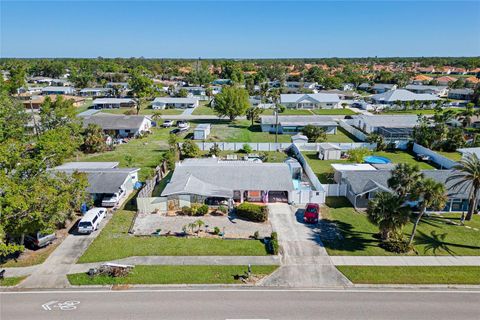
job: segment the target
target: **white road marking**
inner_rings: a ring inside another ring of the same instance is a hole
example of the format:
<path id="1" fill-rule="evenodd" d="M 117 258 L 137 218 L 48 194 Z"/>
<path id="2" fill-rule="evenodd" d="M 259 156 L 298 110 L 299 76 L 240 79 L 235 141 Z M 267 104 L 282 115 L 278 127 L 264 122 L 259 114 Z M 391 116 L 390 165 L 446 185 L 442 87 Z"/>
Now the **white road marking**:
<path id="1" fill-rule="evenodd" d="M 44 304 L 42 304 L 42 308 L 46 311 L 51 311 L 55 309 L 59 309 L 63 311 L 71 311 L 76 309 L 78 304 L 80 304 L 80 301 L 71 301 L 69 300 L 62 302 L 55 300 L 54 301 L 50 301 Z"/>

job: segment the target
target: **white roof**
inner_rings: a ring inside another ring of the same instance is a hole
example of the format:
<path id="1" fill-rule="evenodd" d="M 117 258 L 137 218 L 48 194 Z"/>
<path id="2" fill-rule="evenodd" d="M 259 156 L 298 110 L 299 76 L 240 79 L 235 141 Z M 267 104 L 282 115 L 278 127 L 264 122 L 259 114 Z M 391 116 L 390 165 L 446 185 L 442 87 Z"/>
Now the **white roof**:
<path id="1" fill-rule="evenodd" d="M 331 103 L 337 103 L 341 100 L 337 94 L 325 93 L 316 93 L 314 94 L 281 94 L 281 98 L 280 96 L 281 103 L 299 103 L 304 101 L 308 101 L 320 103 L 320 102 Z"/>
<path id="2" fill-rule="evenodd" d="M 153 100 L 153 103 L 195 103 L 199 100 L 197 98 L 189 97 L 158 97 Z"/>
<path id="3" fill-rule="evenodd" d="M 209 123 L 203 123 L 198 125 L 197 125 L 195 129 L 193 130 L 203 130 L 210 129 L 210 125 L 211 126 Z"/>
<path id="4" fill-rule="evenodd" d="M 359 115 L 357 116 L 352 116 L 352 118 L 356 120 L 359 119 L 363 120 L 363 122 L 373 127 L 384 127 L 401 128 L 405 127 L 406 128 L 412 128 L 416 126 L 418 122 L 418 115 Z"/>
<path id="5" fill-rule="evenodd" d="M 379 102 L 384 102 L 405 101 L 433 101 L 441 99 L 435 95 L 431 94 L 417 94 L 407 90 L 403 89 L 394 90 L 388 91 L 384 93 L 373 95 L 372 99 Z"/>
<path id="6" fill-rule="evenodd" d="M 480 147 L 475 147 L 473 148 L 465 148 L 457 149 L 458 152 L 462 153 L 462 155 L 475 154 L 480 158 Z"/>
<path id="7" fill-rule="evenodd" d="M 55 169 L 60 170 L 76 170 L 95 169 L 109 169 L 118 167 L 119 163 L 120 162 L 68 162 L 56 167 L 55 168 Z"/>
<path id="8" fill-rule="evenodd" d="M 336 171 L 373 171 L 377 169 L 372 166 L 373 165 L 367 164 L 355 164 L 351 163 L 345 164 L 335 163 L 337 164 L 331 164 L 332 168 Z"/>
<path id="9" fill-rule="evenodd" d="M 93 104 L 115 104 L 126 103 L 130 103 L 134 102 L 134 100 L 129 98 L 98 98 L 100 99 L 95 99 L 93 102 Z"/>

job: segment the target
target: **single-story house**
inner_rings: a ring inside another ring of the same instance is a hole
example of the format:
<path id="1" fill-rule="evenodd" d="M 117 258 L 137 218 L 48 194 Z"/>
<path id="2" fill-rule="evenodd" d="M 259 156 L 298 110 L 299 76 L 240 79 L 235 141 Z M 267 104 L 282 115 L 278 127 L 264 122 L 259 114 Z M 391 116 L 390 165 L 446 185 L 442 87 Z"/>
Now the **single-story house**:
<path id="1" fill-rule="evenodd" d="M 75 94 L 75 90 L 73 87 L 63 86 L 48 86 L 43 88 L 42 89 L 42 94 L 45 95 L 71 95 Z"/>
<path id="2" fill-rule="evenodd" d="M 190 108 L 194 108 L 199 106 L 199 99 L 195 98 L 181 97 L 156 97 L 152 103 L 152 109 L 157 110 L 169 109 L 174 108 L 183 109 Z"/>
<path id="3" fill-rule="evenodd" d="M 441 77 L 435 78 L 435 81 L 438 82 L 439 85 L 448 85 L 452 82 L 454 82 L 458 80 L 457 78 L 449 76 L 443 76 Z"/>
<path id="4" fill-rule="evenodd" d="M 285 88 L 288 93 L 298 93 L 302 91 L 300 90 L 310 90 L 315 93 L 317 84 L 316 82 L 304 82 L 290 81 L 286 81 L 285 84 Z"/>
<path id="5" fill-rule="evenodd" d="M 327 134 L 336 134 L 338 125 L 338 123 L 335 119 L 335 117 L 325 116 L 278 116 L 278 134 L 295 134 L 301 132 L 303 128 L 307 125 L 311 125 L 320 127 L 324 128 Z M 276 133 L 276 125 L 277 121 L 276 116 L 261 116 L 261 128 L 263 132 Z"/>
<path id="6" fill-rule="evenodd" d="M 448 93 L 448 87 L 446 86 L 421 85 L 412 84 L 405 86 L 405 89 L 418 94 L 431 94 L 436 95 L 442 97 L 447 95 Z"/>
<path id="7" fill-rule="evenodd" d="M 391 176 L 391 170 L 369 170 L 367 171 L 348 171 L 342 172 L 340 184 L 346 184 L 346 196 L 355 208 L 359 209 L 363 209 L 367 208 L 369 201 L 375 197 L 376 193 L 381 192 L 393 192 L 389 189 L 387 181 Z M 457 211 L 464 211 L 468 209 L 468 192 L 464 190 L 453 191 L 449 189 L 453 182 L 446 182 L 447 178 L 452 175 L 452 170 L 422 170 L 425 177 L 434 179 L 436 181 L 445 184 L 448 195 L 448 201 L 445 207 L 442 211 L 446 212 Z"/>
<path id="8" fill-rule="evenodd" d="M 222 199 L 231 203 L 232 200 L 239 203 L 246 201 L 267 203 L 272 202 L 291 202 L 291 194 L 294 189 L 293 178 L 287 163 L 262 163 L 250 161 L 224 161 L 217 158 L 187 159 L 176 164 L 172 177 L 162 192 L 162 196 L 168 197 L 169 200 L 186 196 L 191 203 L 208 203 L 210 199 Z"/>
<path id="9" fill-rule="evenodd" d="M 397 85 L 393 84 L 375 83 L 371 89 L 375 94 L 378 94 L 397 89 Z"/>
<path id="10" fill-rule="evenodd" d="M 111 89 L 115 88 L 119 88 L 125 90 L 126 90 L 130 87 L 129 86 L 128 82 L 109 82 L 105 85 L 107 89 L 108 88 L 112 88 Z"/>
<path id="11" fill-rule="evenodd" d="M 453 89 L 449 90 L 448 97 L 449 99 L 466 100 L 471 100 L 473 96 L 474 92 L 474 90 L 469 88 L 464 88 L 462 89 Z"/>
<path id="12" fill-rule="evenodd" d="M 82 117 L 83 125 L 85 128 L 90 124 L 96 124 L 108 135 L 114 137 L 135 137 L 150 131 L 150 129 L 153 125 L 153 121 L 149 117 L 142 115 L 120 115 L 101 113 Z"/>
<path id="13" fill-rule="evenodd" d="M 370 91 L 372 87 L 373 86 L 369 83 L 368 83 L 364 82 L 366 83 L 361 83 L 357 88 L 358 90 L 365 91 Z"/>
<path id="14" fill-rule="evenodd" d="M 418 115 L 359 115 L 357 116 L 352 116 L 353 121 L 353 125 L 368 134 L 373 133 L 378 133 L 390 140 L 408 140 L 411 136 L 413 129 L 418 123 Z"/>
<path id="15" fill-rule="evenodd" d="M 79 91 L 79 95 L 81 96 L 92 97 L 99 97 L 106 96 L 110 94 L 112 90 L 111 88 L 84 88 Z"/>
<path id="16" fill-rule="evenodd" d="M 58 171 L 70 174 L 74 172 L 82 172 L 87 174 L 89 186 L 87 187 L 87 191 L 92 197 L 94 201 L 100 205 L 102 205 L 102 200 L 108 199 L 112 206 L 117 205 L 120 200 L 127 196 L 134 189 L 135 185 L 138 181 L 138 176 L 139 168 L 118 168 L 118 162 L 69 162 L 51 169 L 54 171 Z"/>
<path id="17" fill-rule="evenodd" d="M 47 96 L 32 96 L 31 98 L 27 100 L 23 100 L 22 102 L 27 109 L 39 109 L 40 107 L 44 102 Z M 56 97 L 61 97 L 65 100 L 71 100 L 73 101 L 73 105 L 76 107 L 80 106 L 85 103 L 85 98 L 81 97 L 65 95 L 49 95 L 50 99 L 54 101 L 58 98 Z"/>
<path id="18" fill-rule="evenodd" d="M 397 101 L 402 103 L 409 102 L 417 101 L 424 102 L 431 102 L 436 101 L 441 99 L 433 94 L 419 94 L 403 89 L 397 89 L 395 90 L 391 90 L 383 93 L 372 95 L 371 98 L 375 103 L 382 104 L 386 104 L 391 105 L 396 103 Z"/>
<path id="19" fill-rule="evenodd" d="M 207 139 L 208 135 L 210 134 L 211 126 L 209 123 L 203 123 L 205 124 L 200 124 L 195 127 L 194 131 L 194 135 L 193 139 L 196 140 L 203 140 Z"/>
<path id="20" fill-rule="evenodd" d="M 292 109 L 331 109 L 338 108 L 340 103 L 340 97 L 336 94 L 316 93 L 314 94 L 281 94 L 280 99 L 280 103 L 287 108 Z"/>
<path id="21" fill-rule="evenodd" d="M 342 149 L 337 145 L 330 143 L 320 143 L 317 148 L 318 156 L 319 160 L 337 160 L 341 159 L 342 151 Z"/>
<path id="22" fill-rule="evenodd" d="M 125 107 L 126 108 L 131 108 L 136 106 L 136 102 L 134 99 L 126 98 L 100 98 L 94 100 L 92 105 L 94 109 L 109 109 Z"/>
<path id="23" fill-rule="evenodd" d="M 233 82 L 229 79 L 216 79 L 211 83 L 214 85 L 221 86 L 225 85 L 229 85 Z"/>

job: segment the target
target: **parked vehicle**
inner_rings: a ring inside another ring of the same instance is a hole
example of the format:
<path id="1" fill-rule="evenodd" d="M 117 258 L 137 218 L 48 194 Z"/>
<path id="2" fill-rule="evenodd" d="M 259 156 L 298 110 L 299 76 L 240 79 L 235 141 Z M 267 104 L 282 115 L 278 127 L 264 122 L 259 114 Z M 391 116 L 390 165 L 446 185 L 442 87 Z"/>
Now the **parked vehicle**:
<path id="1" fill-rule="evenodd" d="M 126 191 L 122 190 L 118 192 L 113 194 L 107 194 L 103 197 L 101 205 L 104 207 L 113 207 L 118 204 L 118 202 L 122 199 L 125 194 L 125 192 Z"/>
<path id="2" fill-rule="evenodd" d="M 318 204 L 312 203 L 308 203 L 305 209 L 303 218 L 304 222 L 309 223 L 318 223 L 319 217 L 320 208 Z"/>
<path id="3" fill-rule="evenodd" d="M 104 208 L 93 208 L 88 211 L 80 221 L 78 225 L 78 232 L 81 233 L 88 234 L 98 229 L 98 227 L 100 223 L 106 215 L 108 209 Z"/>
<path id="4" fill-rule="evenodd" d="M 28 246 L 36 248 L 40 248 L 45 247 L 52 243 L 56 238 L 56 237 L 55 233 L 44 233 L 39 231 L 34 234 L 26 235 L 25 238 L 25 244 Z"/>
<path id="5" fill-rule="evenodd" d="M 177 121 L 177 127 L 181 130 L 188 130 L 190 126 L 188 122 L 184 120 L 181 120 Z"/>
<path id="6" fill-rule="evenodd" d="M 171 127 L 173 126 L 174 122 L 173 120 L 165 120 L 162 125 L 164 128 Z"/>

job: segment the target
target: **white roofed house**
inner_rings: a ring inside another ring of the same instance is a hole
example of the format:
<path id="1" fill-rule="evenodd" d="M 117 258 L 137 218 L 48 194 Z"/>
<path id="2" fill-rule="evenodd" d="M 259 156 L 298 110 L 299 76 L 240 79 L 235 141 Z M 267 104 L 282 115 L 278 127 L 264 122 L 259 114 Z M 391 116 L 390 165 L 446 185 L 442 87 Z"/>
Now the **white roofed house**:
<path id="1" fill-rule="evenodd" d="M 391 90 L 383 93 L 372 95 L 371 98 L 375 103 L 391 105 L 399 103 L 412 102 L 417 101 L 425 103 L 433 103 L 441 99 L 435 94 L 419 94 L 403 89 L 397 89 L 395 90 Z"/>
<path id="2" fill-rule="evenodd" d="M 82 116 L 83 126 L 86 127 L 90 124 L 96 124 L 104 131 L 106 135 L 113 137 L 119 137 L 123 138 L 130 137 L 135 137 L 150 132 L 150 129 L 153 125 L 153 121 L 149 117 L 142 115 L 120 115 L 101 113 L 83 117 Z"/>
<path id="3" fill-rule="evenodd" d="M 398 86 L 394 84 L 390 84 L 378 83 L 376 85 L 375 83 L 371 89 L 374 93 L 378 94 L 379 93 L 383 93 L 391 90 L 395 90 L 397 87 Z"/>
<path id="4" fill-rule="evenodd" d="M 442 97 L 447 95 L 448 93 L 448 87 L 446 86 L 421 85 L 414 84 L 410 84 L 405 87 L 405 89 L 418 94 L 431 94 L 436 95 Z"/>
<path id="5" fill-rule="evenodd" d="M 451 89 L 448 94 L 448 98 L 452 99 L 465 100 L 471 100 L 473 96 L 474 92 L 474 90 L 469 88 L 461 88 L 459 89 Z"/>
<path id="6" fill-rule="evenodd" d="M 338 125 L 338 123 L 335 119 L 335 117 L 323 116 L 317 116 L 314 115 L 310 116 L 278 116 L 278 134 L 295 134 L 301 132 L 303 128 L 307 125 L 311 125 L 320 127 L 324 128 L 327 134 L 336 134 Z M 261 116 L 261 128 L 263 132 L 267 132 L 274 133 L 277 131 L 276 128 L 277 118 L 274 116 Z"/>
<path id="7" fill-rule="evenodd" d="M 41 89 L 43 95 L 73 95 L 75 92 L 75 88 L 67 86 L 48 86 Z"/>
<path id="8" fill-rule="evenodd" d="M 418 115 L 359 115 L 357 116 L 352 116 L 354 126 L 368 134 L 373 133 L 381 134 L 386 139 L 391 142 L 398 140 L 402 141 L 410 139 L 413 132 L 413 128 L 418 124 Z"/>
<path id="9" fill-rule="evenodd" d="M 287 108 L 292 109 L 330 109 L 339 108 L 340 104 L 340 99 L 338 95 L 334 94 L 317 93 L 315 94 L 281 94 L 280 99 L 280 103 Z"/>
<path id="10" fill-rule="evenodd" d="M 93 100 L 93 108 L 96 109 L 107 109 L 120 108 L 124 107 L 127 108 L 131 108 L 136 106 L 136 102 L 134 99 L 126 98 L 101 98 Z"/>
<path id="11" fill-rule="evenodd" d="M 84 88 L 79 91 L 79 95 L 81 96 L 90 97 L 102 97 L 107 96 L 112 93 L 112 89 L 110 88 Z"/>
<path id="12" fill-rule="evenodd" d="M 261 163 L 249 161 L 223 161 L 216 158 L 203 158 L 201 159 L 187 159 L 176 164 L 173 175 L 161 195 L 173 200 L 177 198 L 186 199 L 192 203 L 209 203 L 211 199 L 222 199 L 230 204 L 232 200 L 240 203 L 244 201 L 261 202 L 291 202 L 291 194 L 294 189 L 291 172 L 287 163 Z"/>
<path id="13" fill-rule="evenodd" d="M 310 82 L 290 81 L 286 81 L 285 84 L 285 88 L 288 93 L 299 93 L 303 91 L 301 90 L 306 90 L 307 92 L 312 91 L 310 92 L 316 93 L 316 89 L 317 83 L 315 82 Z"/>
<path id="14" fill-rule="evenodd" d="M 171 109 L 173 108 L 178 109 L 194 108 L 199 106 L 199 99 L 191 97 L 192 98 L 184 97 L 156 97 L 152 103 L 152 109 L 156 110 Z"/>

